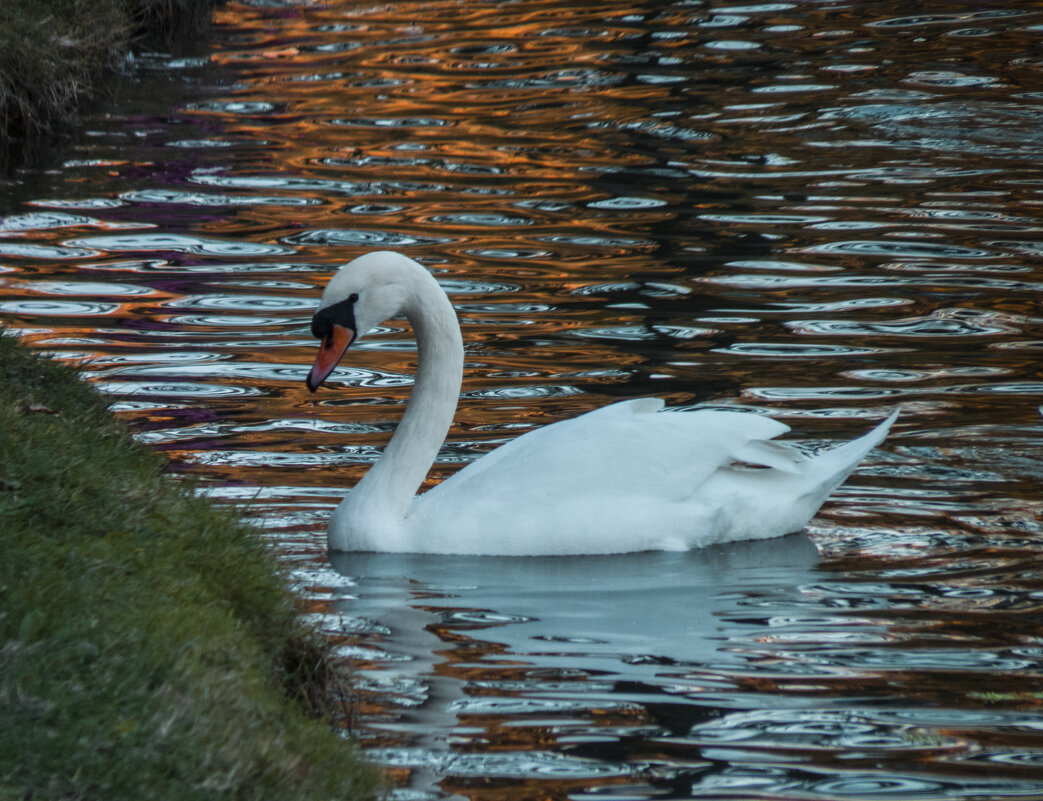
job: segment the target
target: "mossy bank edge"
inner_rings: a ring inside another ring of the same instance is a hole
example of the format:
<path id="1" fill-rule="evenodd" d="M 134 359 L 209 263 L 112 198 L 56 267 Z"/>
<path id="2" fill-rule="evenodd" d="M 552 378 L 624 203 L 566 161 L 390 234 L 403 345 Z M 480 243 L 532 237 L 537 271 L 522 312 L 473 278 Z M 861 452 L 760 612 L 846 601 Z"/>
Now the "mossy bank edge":
<path id="1" fill-rule="evenodd" d="M 0 730 L 0 798 L 181 799 L 365 799 L 379 793 L 379 776 L 315 712 L 316 700 L 327 695 L 330 668 L 321 638 L 303 627 L 275 554 L 254 529 L 162 473 L 163 459 L 134 441 L 107 409 L 107 402 L 71 369 L 35 354 L 7 335 L 0 336 Z"/>

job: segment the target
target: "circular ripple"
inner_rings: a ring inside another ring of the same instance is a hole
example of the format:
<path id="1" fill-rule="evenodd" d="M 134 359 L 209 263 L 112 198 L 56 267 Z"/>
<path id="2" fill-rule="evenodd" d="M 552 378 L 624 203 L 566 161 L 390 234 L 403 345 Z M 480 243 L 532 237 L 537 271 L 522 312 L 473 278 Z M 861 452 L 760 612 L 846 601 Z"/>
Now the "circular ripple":
<path id="1" fill-rule="evenodd" d="M 279 245 L 243 240 L 224 240 L 184 235 L 151 233 L 153 234 L 135 234 L 89 237 L 73 240 L 66 244 L 99 249 L 106 252 L 178 252 L 197 255 L 240 257 L 251 256 L 281 255 L 293 252 Z"/>
<path id="2" fill-rule="evenodd" d="M 125 204 L 115 198 L 88 198 L 66 198 L 44 199 L 30 201 L 29 205 L 41 207 L 98 210 L 116 208 Z"/>
<path id="3" fill-rule="evenodd" d="M 283 311 L 289 310 L 314 311 L 316 304 L 315 299 L 308 297 L 290 297 L 270 295 L 244 295 L 203 295 L 182 297 L 162 304 L 168 308 L 209 309 L 249 312 L 258 311 L 270 312 L 274 310 Z"/>
<path id="4" fill-rule="evenodd" d="M 622 196 L 599 201 L 595 201 L 587 204 L 589 208 L 608 209 L 619 209 L 628 210 L 656 208 L 668 205 L 667 201 L 653 198 Z"/>
<path id="5" fill-rule="evenodd" d="M 945 789 L 946 783 L 907 777 L 884 777 L 865 776 L 861 777 L 852 777 L 832 778 L 814 784 L 813 791 L 824 796 L 836 796 L 868 799 L 886 797 L 894 797 L 906 799 L 912 799 L 924 794 L 933 794 Z"/>
<path id="6" fill-rule="evenodd" d="M 467 254 L 489 259 L 527 259 L 546 258 L 552 256 L 549 251 L 542 250 L 515 248 L 510 249 L 504 248 L 477 248 L 462 251 Z"/>
<path id="7" fill-rule="evenodd" d="M 822 320 L 788 321 L 785 326 L 801 333 L 853 336 L 874 334 L 900 337 L 983 336 L 1018 332 L 1020 329 L 1002 316 L 997 314 L 966 309 L 940 310 L 929 315 L 877 323 L 842 320 Z"/>
<path id="8" fill-rule="evenodd" d="M 583 390 L 567 385 L 531 385 L 529 386 L 521 386 L 474 390 L 462 393 L 461 397 L 471 399 L 516 400 L 525 400 L 554 397 L 563 397 L 583 394 Z"/>
<path id="9" fill-rule="evenodd" d="M 209 194 L 168 189 L 143 189 L 121 193 L 120 197 L 127 201 L 136 203 L 173 204 L 217 207 L 228 206 L 269 205 L 290 206 L 315 205 L 321 203 L 318 199 L 307 197 L 296 197 L 291 195 L 281 196 Z"/>
<path id="10" fill-rule="evenodd" d="M 178 327 L 231 328 L 244 329 L 244 333 L 251 333 L 250 329 L 286 326 L 297 326 L 301 325 L 301 320 L 293 318 L 262 317 L 244 314 L 239 316 L 223 315 L 175 315 L 167 318 L 167 322 Z"/>
<path id="11" fill-rule="evenodd" d="M 439 284 L 449 295 L 458 294 L 497 294 L 512 293 L 520 291 L 521 287 L 515 284 L 490 282 L 474 280 L 456 279 L 438 279 Z"/>
<path id="12" fill-rule="evenodd" d="M 52 295 L 87 296 L 113 296 L 120 297 L 148 295 L 154 292 L 150 287 L 135 284 L 49 281 L 41 280 L 25 285 L 35 293 Z"/>
<path id="13" fill-rule="evenodd" d="M 416 748 L 367 749 L 366 756 L 378 764 L 388 767 L 421 767 L 430 769 L 441 775 L 469 778 L 514 779 L 569 779 L 578 780 L 630 775 L 635 769 L 628 765 L 600 760 L 590 760 L 554 753 L 537 751 L 477 753 L 452 753 Z"/>
<path id="14" fill-rule="evenodd" d="M 101 251 L 84 247 L 76 247 L 74 243 L 69 243 L 70 246 L 57 246 L 37 245 L 20 242 L 0 242 L 0 256 L 5 256 L 13 258 L 21 258 L 45 260 L 59 260 L 92 258 L 102 255 Z"/>
<path id="15" fill-rule="evenodd" d="M 314 246 L 329 246 L 360 245 L 386 247 L 429 246 L 453 242 L 452 238 L 423 236 L 380 230 L 336 229 L 318 229 L 285 237 L 282 241 L 293 245 Z"/>
<path id="16" fill-rule="evenodd" d="M 466 214 L 443 215 L 430 218 L 433 223 L 442 224 L 487 227 L 511 227 L 532 225 L 534 221 L 528 218 L 512 216 L 501 214 L 484 214 L 470 213 Z"/>
<path id="17" fill-rule="evenodd" d="M 806 248 L 801 252 L 812 253 L 822 253 L 846 255 L 877 255 L 891 257 L 918 257 L 964 259 L 994 258 L 999 255 L 989 250 L 952 245 L 944 245 L 921 242 L 859 240 L 829 243 Z"/>
<path id="18" fill-rule="evenodd" d="M 181 397 L 197 399 L 251 396 L 262 395 L 261 390 L 251 387 L 184 382 L 175 382 L 164 384 L 156 383 L 121 381 L 103 381 L 95 384 L 101 391 L 113 395 Z"/>
<path id="19" fill-rule="evenodd" d="M 810 358 L 854 356 L 870 355 L 885 352 L 890 349 L 851 346 L 819 344 L 779 343 L 758 342 L 756 343 L 736 343 L 725 348 L 713 349 L 713 352 L 753 356 L 793 358 Z"/>
<path id="20" fill-rule="evenodd" d="M 0 310 L 11 314 L 29 316 L 101 316 L 110 315 L 119 310 L 120 306 L 116 304 L 41 300 L 17 300 L 15 301 L 0 301 Z"/>
<path id="21" fill-rule="evenodd" d="M 0 234 L 15 232 L 21 233 L 67 227 L 89 226 L 98 224 L 98 220 L 94 218 L 80 215 L 73 215 L 60 212 L 33 212 L 25 214 L 11 215 L 0 219 Z"/>
<path id="22" fill-rule="evenodd" d="M 440 617 L 443 622 L 454 626 L 481 627 L 531 622 L 534 618 L 482 610 L 459 610 L 441 613 Z"/>

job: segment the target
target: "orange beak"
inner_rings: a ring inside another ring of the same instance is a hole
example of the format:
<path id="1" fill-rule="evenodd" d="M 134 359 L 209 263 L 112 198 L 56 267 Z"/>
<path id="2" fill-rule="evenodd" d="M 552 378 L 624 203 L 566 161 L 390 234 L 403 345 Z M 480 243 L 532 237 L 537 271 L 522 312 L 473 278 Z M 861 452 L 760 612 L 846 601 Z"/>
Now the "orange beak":
<path id="1" fill-rule="evenodd" d="M 354 332 L 340 325 L 333 325 L 331 335 L 324 340 L 321 345 L 315 361 L 306 379 L 306 383 L 310 392 L 315 392 L 337 365 L 343 355 L 354 339 Z"/>

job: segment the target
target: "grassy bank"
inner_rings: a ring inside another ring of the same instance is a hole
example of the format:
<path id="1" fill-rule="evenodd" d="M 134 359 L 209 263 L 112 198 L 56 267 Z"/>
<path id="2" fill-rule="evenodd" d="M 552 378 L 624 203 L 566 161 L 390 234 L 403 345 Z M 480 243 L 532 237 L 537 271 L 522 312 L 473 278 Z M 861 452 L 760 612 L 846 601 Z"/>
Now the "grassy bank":
<path id="1" fill-rule="evenodd" d="M 322 646 L 316 636 L 302 629 L 272 553 L 248 527 L 161 474 L 161 458 L 134 442 L 106 410 L 106 401 L 67 368 L 34 355 L 5 335 L 0 340 L 0 718 L 0 798 L 105 799 L 362 799 L 373 795 L 377 777 L 359 762 L 353 749 L 308 712 L 306 699 L 321 694 Z"/>
<path id="2" fill-rule="evenodd" d="M 165 47 L 190 38 L 203 29 L 217 0 L 1 0 L 0 5 L 0 158 L 7 160 L 26 151 L 56 129 L 68 124 L 79 106 L 95 94 L 104 75 L 122 61 L 135 41 Z"/>

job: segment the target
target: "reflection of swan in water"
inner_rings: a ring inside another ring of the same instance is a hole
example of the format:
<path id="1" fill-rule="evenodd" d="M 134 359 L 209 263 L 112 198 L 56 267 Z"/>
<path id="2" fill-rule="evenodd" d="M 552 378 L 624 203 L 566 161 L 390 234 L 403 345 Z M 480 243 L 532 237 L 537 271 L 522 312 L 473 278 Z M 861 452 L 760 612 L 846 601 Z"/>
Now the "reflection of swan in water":
<path id="1" fill-rule="evenodd" d="M 813 581 L 819 553 L 804 533 L 763 541 L 727 543 L 692 552 L 655 552 L 587 557 L 493 559 L 480 556 L 356 553 L 330 553 L 332 567 L 358 584 L 355 598 L 345 603 L 345 611 L 391 626 L 396 647 L 420 637 L 428 645 L 408 648 L 415 659 L 425 647 L 434 647 L 433 624 L 451 619 L 453 625 L 481 640 L 511 645 L 508 652 L 525 658 L 534 649 L 545 655 L 553 652 L 557 641 L 565 654 L 575 650 L 567 644 L 573 638 L 589 638 L 581 650 L 614 658 L 621 654 L 653 654 L 679 660 L 703 661 L 708 655 L 707 641 L 719 635 L 721 610 L 735 606 L 721 594 L 791 591 L 794 586 Z M 534 646 L 533 635 L 543 644 Z"/>
<path id="2" fill-rule="evenodd" d="M 491 727 L 525 715 L 525 704 L 554 699 L 581 707 L 640 701 L 646 714 L 655 717 L 666 703 L 667 725 L 683 725 L 689 710 L 694 720 L 705 715 L 705 707 L 654 688 L 683 682 L 683 672 L 746 669 L 752 618 L 791 614 L 804 599 L 796 588 L 823 580 L 816 568 L 818 553 L 805 533 L 770 540 L 716 545 L 697 552 L 654 552 L 596 557 L 521 558 L 361 553 L 330 553 L 331 566 L 353 580 L 352 599 L 341 602 L 342 613 L 376 623 L 385 633 L 366 643 L 388 653 L 389 658 L 358 670 L 371 686 L 413 686 L 416 694 L 400 706 L 393 701 L 371 724 L 377 730 L 398 733 L 414 752 L 414 788 L 431 779 L 422 776 L 427 756 L 452 753 L 451 739 L 475 737 L 473 726 Z M 634 699 L 634 692 L 647 693 L 647 700 Z M 476 746 L 476 759 L 487 750 Z"/>
<path id="3" fill-rule="evenodd" d="M 600 554 L 656 550 L 683 550 L 721 542 L 774 537 L 801 530 L 825 499 L 886 434 L 895 414 L 862 437 L 811 458 L 773 438 L 789 430 L 784 424 L 761 415 L 718 411 L 664 413 L 661 399 L 647 398 L 618 403 L 524 434 L 472 463 L 430 491 L 414 498 L 452 423 L 462 379 L 463 353 L 460 329 L 448 297 L 424 267 L 399 254 L 378 251 L 346 264 L 329 282 L 312 322 L 312 333 L 323 342 L 307 382 L 313 392 L 324 381 L 353 341 L 386 319 L 403 314 L 414 326 L 419 350 L 418 373 L 409 406 L 382 457 L 337 508 L 329 528 L 330 550 L 515 555 Z"/>

